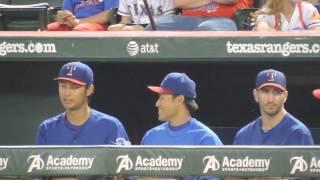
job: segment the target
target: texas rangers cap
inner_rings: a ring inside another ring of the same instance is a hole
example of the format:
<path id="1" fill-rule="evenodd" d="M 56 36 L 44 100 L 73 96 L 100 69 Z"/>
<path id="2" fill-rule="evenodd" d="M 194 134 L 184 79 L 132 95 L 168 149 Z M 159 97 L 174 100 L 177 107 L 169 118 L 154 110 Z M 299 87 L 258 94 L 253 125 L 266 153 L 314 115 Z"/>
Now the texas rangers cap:
<path id="1" fill-rule="evenodd" d="M 83 63 L 79 62 L 70 62 L 68 63 L 63 65 L 59 72 L 59 73 L 58 77 L 53 80 L 62 80 L 69 81 L 76 84 L 81 85 L 85 85 L 87 86 L 93 84 L 94 78 L 92 69 L 87 65 Z"/>
<path id="2" fill-rule="evenodd" d="M 163 80 L 160 86 L 148 86 L 148 89 L 159 94 L 176 94 L 185 96 L 189 98 L 195 99 L 196 97 L 196 86 L 195 82 L 191 79 L 184 73 L 173 72 L 168 74 L 167 74 Z"/>
<path id="3" fill-rule="evenodd" d="M 264 70 L 258 73 L 257 77 L 256 78 L 256 88 L 258 89 L 262 88 L 266 86 L 272 86 L 280 89 L 284 91 L 286 91 L 286 79 L 285 75 L 281 72 L 273 69 L 267 69 L 269 70 Z"/>

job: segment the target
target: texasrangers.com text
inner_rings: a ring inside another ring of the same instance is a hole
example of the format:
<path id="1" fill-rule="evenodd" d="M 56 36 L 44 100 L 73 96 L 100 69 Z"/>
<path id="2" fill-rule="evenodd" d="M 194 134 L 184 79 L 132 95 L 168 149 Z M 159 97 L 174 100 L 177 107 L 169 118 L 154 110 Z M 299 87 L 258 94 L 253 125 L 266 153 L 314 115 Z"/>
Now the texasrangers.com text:
<path id="1" fill-rule="evenodd" d="M 316 44 L 296 43 L 289 43 L 291 42 L 282 43 L 233 43 L 229 41 L 226 43 L 226 47 L 227 53 L 234 54 L 280 54 L 283 56 L 289 56 L 292 54 L 316 54 L 320 53 L 320 44 Z"/>
<path id="2" fill-rule="evenodd" d="M 34 42 L 26 43 L 9 43 L 4 41 L 0 43 L 0 56 L 5 56 L 9 54 L 36 54 L 47 53 L 45 54 L 52 53 L 56 53 L 56 48 L 54 43 L 42 43 L 38 42 L 32 43 Z"/>

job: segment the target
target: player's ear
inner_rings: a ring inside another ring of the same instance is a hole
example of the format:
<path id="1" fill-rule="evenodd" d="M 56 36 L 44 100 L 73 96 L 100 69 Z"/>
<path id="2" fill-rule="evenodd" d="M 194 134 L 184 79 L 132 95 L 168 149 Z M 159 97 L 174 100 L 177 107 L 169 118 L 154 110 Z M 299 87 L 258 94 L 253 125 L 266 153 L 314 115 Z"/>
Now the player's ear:
<path id="1" fill-rule="evenodd" d="M 288 91 L 284 91 L 284 97 L 283 102 L 284 104 L 287 100 L 288 96 Z"/>
<path id="2" fill-rule="evenodd" d="M 91 86 L 87 87 L 86 95 L 89 96 L 91 96 L 93 94 L 94 90 L 94 85 L 89 85 Z"/>
<path id="3" fill-rule="evenodd" d="M 258 94 L 257 89 L 253 89 L 253 96 L 255 100 L 256 103 L 260 102 L 258 100 Z"/>
<path id="4" fill-rule="evenodd" d="M 174 98 L 177 103 L 182 104 L 184 103 L 184 96 L 182 95 L 178 95 Z"/>

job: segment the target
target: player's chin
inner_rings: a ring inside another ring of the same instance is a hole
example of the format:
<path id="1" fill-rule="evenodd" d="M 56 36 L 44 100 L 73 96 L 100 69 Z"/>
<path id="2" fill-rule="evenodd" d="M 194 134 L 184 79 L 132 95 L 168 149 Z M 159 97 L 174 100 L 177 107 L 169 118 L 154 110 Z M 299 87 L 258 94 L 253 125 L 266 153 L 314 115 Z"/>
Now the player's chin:
<path id="1" fill-rule="evenodd" d="M 160 115 L 158 115 L 158 120 L 161 121 L 165 121 L 165 117 L 164 117 Z"/>
<path id="2" fill-rule="evenodd" d="M 69 103 L 63 103 L 63 106 L 65 110 L 74 110 L 75 109 L 74 105 L 73 105 Z"/>

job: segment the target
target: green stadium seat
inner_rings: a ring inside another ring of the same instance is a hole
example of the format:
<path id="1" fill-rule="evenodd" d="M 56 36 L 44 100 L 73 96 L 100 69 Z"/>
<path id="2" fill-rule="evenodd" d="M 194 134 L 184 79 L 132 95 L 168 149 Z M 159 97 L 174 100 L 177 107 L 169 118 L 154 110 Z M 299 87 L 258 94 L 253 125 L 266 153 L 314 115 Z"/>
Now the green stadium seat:
<path id="1" fill-rule="evenodd" d="M 259 9 L 255 8 L 244 8 L 246 9 L 241 9 L 236 12 L 235 21 L 237 25 L 238 30 L 251 30 L 253 26 L 251 19 L 251 15 L 249 15 Z"/>
<path id="2" fill-rule="evenodd" d="M 48 19 L 48 7 L 49 7 L 47 3 L 40 3 L 40 4 L 18 5 L 7 5 L 1 4 L 0 6 L 1 22 L 0 20 L 1 24 L 0 26 L 1 30 L 16 31 L 25 31 L 36 30 L 40 29 L 41 30 L 45 30 L 46 28 L 47 23 Z"/>

